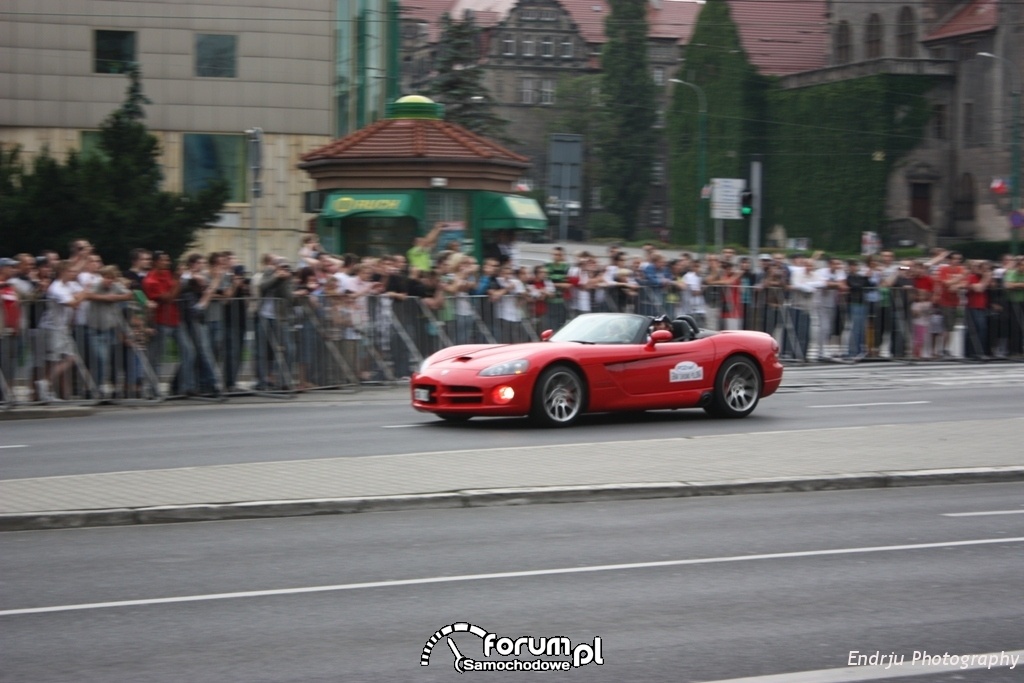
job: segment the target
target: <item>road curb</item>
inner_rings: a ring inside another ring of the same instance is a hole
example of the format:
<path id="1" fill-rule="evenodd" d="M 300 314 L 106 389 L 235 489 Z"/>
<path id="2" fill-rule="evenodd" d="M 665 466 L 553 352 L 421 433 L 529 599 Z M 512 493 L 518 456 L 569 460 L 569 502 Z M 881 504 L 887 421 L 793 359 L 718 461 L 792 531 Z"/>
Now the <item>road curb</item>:
<path id="1" fill-rule="evenodd" d="M 699 482 L 666 482 L 598 485 L 478 489 L 439 493 L 326 499 L 282 500 L 125 508 L 35 512 L 0 514 L 0 532 L 249 519 L 431 509 L 441 509 L 562 503 L 594 502 L 685 497 L 906 487 L 913 486 L 1024 482 L 1024 466 L 975 468 L 857 473 L 836 475 Z"/>
<path id="2" fill-rule="evenodd" d="M 88 406 L 68 406 L 64 407 L 51 407 L 17 408 L 5 410 L 0 410 L 0 421 L 28 420 L 82 417 L 91 416 L 97 412 L 96 408 Z"/>

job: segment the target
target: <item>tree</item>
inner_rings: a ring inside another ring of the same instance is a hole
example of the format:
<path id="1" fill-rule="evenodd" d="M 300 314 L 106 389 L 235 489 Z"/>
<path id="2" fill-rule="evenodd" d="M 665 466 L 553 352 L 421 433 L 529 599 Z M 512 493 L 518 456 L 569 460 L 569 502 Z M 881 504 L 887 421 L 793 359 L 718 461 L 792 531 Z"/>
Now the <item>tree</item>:
<path id="1" fill-rule="evenodd" d="M 5 224 L 17 227 L 7 245 L 15 251 L 37 252 L 43 249 L 61 249 L 72 238 L 88 238 L 107 262 L 128 265 L 130 250 L 136 247 L 159 248 L 177 257 L 193 243 L 197 230 L 214 221 L 227 196 L 227 186 L 219 182 L 192 196 L 161 191 L 163 176 L 158 160 L 160 152 L 158 140 L 145 128 L 143 105 L 150 103 L 143 94 L 139 69 L 133 65 L 127 73 L 129 81 L 125 102 L 102 123 L 96 152 L 84 155 L 72 152 L 63 165 L 45 150 L 33 161 L 31 173 L 26 171 L 16 149 L 0 155 L 0 217 Z"/>
<path id="2" fill-rule="evenodd" d="M 587 75 L 578 77 L 561 79 L 556 89 L 554 116 L 548 127 L 548 134 L 563 133 L 580 135 L 582 139 L 582 162 L 583 184 L 581 195 L 587 225 L 592 231 L 595 212 L 600 211 L 600 206 L 593 206 L 589 200 L 592 188 L 600 186 L 602 181 L 600 164 L 594 163 L 600 140 L 609 139 L 609 126 L 607 111 L 601 91 L 601 75 Z M 604 221 L 603 225 L 621 225 L 616 221 Z M 599 235 L 619 237 L 621 232 L 611 235 Z"/>
<path id="3" fill-rule="evenodd" d="M 471 17 L 459 22 L 446 13 L 441 18 L 442 33 L 439 42 L 440 56 L 437 63 L 437 74 L 430 83 L 427 93 L 434 100 L 445 105 L 445 120 L 460 125 L 473 132 L 508 144 L 513 143 L 506 135 L 507 121 L 492 112 L 496 103 L 482 81 L 485 72 L 478 67 L 480 31 Z"/>
<path id="4" fill-rule="evenodd" d="M 608 134 L 599 152 L 602 163 L 602 193 L 607 209 L 622 221 L 626 238 L 632 238 L 636 233 L 639 210 L 649 191 L 656 138 L 655 124 L 656 120 L 655 88 L 647 58 L 647 40 L 648 26 L 646 18 L 647 3 L 642 0 L 610 0 L 610 13 L 605 23 L 606 42 L 602 55 L 602 86 L 609 125 Z"/>
<path id="5" fill-rule="evenodd" d="M 677 77 L 698 87 L 705 95 L 707 105 L 705 139 L 706 148 L 705 173 L 700 182 L 709 182 L 711 178 L 747 178 L 751 153 L 766 153 L 764 121 L 768 118 L 764 102 L 769 84 L 765 77 L 759 76 L 744 52 L 736 25 L 731 18 L 729 3 L 722 0 L 709 0 L 702 9 L 686 52 L 686 60 Z M 698 183 L 700 131 L 699 126 L 699 97 L 692 87 L 675 84 L 666 117 L 670 154 L 671 200 L 673 208 L 673 237 L 680 242 L 697 243 L 696 217 L 701 211 L 707 230 L 710 220 Z M 744 242 L 747 237 L 747 223 L 739 221 L 726 221 L 724 242 Z"/>

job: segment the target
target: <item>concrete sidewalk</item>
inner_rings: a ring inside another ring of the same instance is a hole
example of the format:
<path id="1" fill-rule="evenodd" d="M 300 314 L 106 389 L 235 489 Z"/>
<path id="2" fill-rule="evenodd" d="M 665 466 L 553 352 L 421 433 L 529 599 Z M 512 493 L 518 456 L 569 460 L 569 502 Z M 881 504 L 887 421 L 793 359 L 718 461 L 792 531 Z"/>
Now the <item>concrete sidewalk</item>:
<path id="1" fill-rule="evenodd" d="M 797 491 L 977 482 L 1024 481 L 1024 459 L 1020 454 L 1020 435 L 1024 433 L 1024 417 L 1010 420 L 981 420 L 927 424 L 928 441 L 906 439 L 907 426 L 825 429 L 516 448 L 480 448 L 475 450 L 211 466 L 51 477 L 0 481 L 0 531 L 287 516 L 385 510 L 670 497 L 780 491 Z"/>

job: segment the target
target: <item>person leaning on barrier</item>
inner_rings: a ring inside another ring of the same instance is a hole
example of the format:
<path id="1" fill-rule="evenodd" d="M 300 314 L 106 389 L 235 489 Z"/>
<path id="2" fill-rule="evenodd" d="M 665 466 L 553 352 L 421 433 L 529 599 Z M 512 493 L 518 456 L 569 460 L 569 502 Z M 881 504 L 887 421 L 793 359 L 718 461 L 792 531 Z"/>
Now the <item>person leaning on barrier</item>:
<path id="1" fill-rule="evenodd" d="M 99 398 L 109 399 L 116 383 L 117 368 L 121 363 L 112 364 L 115 348 L 115 343 L 119 341 L 124 319 L 122 304 L 133 299 L 131 292 L 120 282 L 121 274 L 116 265 L 106 265 L 98 271 L 99 279 L 90 286 L 87 297 L 90 303 L 87 313 L 86 321 L 89 353 L 88 366 L 100 394 Z"/>
<path id="2" fill-rule="evenodd" d="M 0 258 L 0 381 L 0 401 L 12 401 L 14 397 L 7 392 L 14 383 L 21 334 L 22 318 L 20 303 L 20 296 L 13 283 L 13 277 L 17 261 L 9 258 Z"/>
<path id="3" fill-rule="evenodd" d="M 1009 329 L 1007 351 L 1008 356 L 1018 358 L 1024 355 L 1024 256 L 1016 256 L 1011 264 L 1008 264 L 1003 278 L 1009 312 Z"/>
<path id="4" fill-rule="evenodd" d="M 77 280 L 79 270 L 73 261 L 63 261 L 58 263 L 56 270 L 56 278 L 50 285 L 46 293 L 47 308 L 40 322 L 40 327 L 45 330 L 47 364 L 45 378 L 37 381 L 37 394 L 40 401 L 47 402 L 59 401 L 70 396 L 70 371 L 74 365 L 76 356 L 75 344 L 71 334 L 74 312 L 85 298 L 86 294 Z"/>

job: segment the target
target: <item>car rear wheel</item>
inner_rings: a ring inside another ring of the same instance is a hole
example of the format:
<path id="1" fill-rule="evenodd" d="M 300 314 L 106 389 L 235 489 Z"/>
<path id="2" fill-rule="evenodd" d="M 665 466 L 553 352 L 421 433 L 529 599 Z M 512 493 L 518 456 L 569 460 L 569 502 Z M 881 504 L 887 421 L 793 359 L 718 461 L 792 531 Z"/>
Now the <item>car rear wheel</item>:
<path id="1" fill-rule="evenodd" d="M 583 409 L 585 398 L 585 391 L 582 379 L 576 371 L 566 365 L 556 365 L 546 369 L 539 377 L 534 389 L 531 413 L 531 418 L 537 423 L 543 426 L 556 427 L 568 426 L 577 420 Z"/>
<path id="2" fill-rule="evenodd" d="M 740 356 L 728 359 L 719 370 L 716 378 L 714 392 L 711 402 L 704 410 L 711 416 L 725 418 L 744 418 L 753 411 L 759 400 L 761 388 L 761 374 L 755 363 L 748 358 Z"/>

